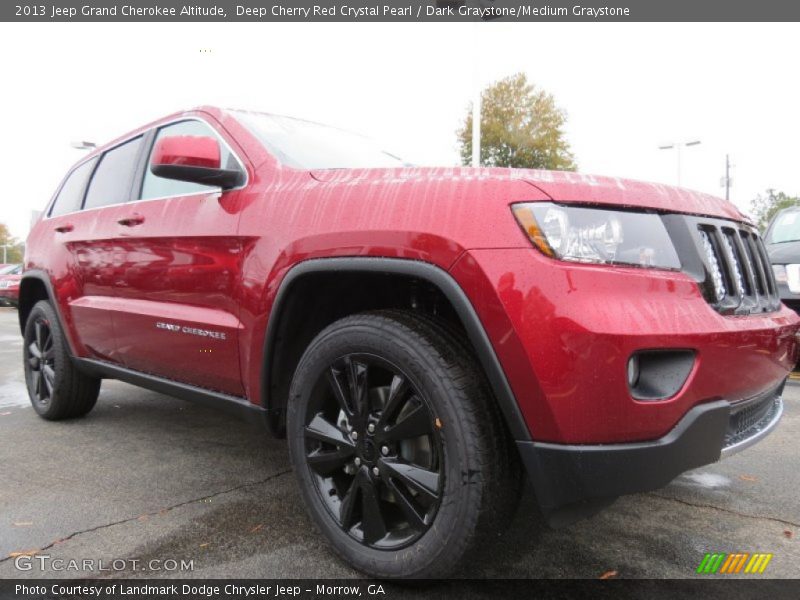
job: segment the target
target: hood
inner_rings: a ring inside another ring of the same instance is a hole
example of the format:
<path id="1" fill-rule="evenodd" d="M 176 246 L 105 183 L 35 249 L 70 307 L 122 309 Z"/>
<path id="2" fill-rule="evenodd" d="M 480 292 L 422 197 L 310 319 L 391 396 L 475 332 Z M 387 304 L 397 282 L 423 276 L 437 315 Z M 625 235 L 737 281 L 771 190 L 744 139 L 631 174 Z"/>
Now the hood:
<path id="1" fill-rule="evenodd" d="M 311 176 L 319 181 L 333 183 L 337 182 L 348 183 L 359 181 L 407 182 L 411 181 L 434 180 L 440 185 L 450 180 L 455 185 L 468 181 L 481 180 L 490 180 L 496 183 L 524 181 L 535 187 L 555 201 L 620 206 L 684 213 L 753 223 L 731 203 L 717 197 L 683 188 L 627 179 L 599 176 L 573 172 L 498 168 L 444 167 L 423 168 L 422 167 L 390 169 L 348 169 L 311 171 Z"/>
<path id="2" fill-rule="evenodd" d="M 770 261 L 775 264 L 787 264 L 800 263 L 800 241 L 793 241 L 767 245 L 766 247 Z"/>

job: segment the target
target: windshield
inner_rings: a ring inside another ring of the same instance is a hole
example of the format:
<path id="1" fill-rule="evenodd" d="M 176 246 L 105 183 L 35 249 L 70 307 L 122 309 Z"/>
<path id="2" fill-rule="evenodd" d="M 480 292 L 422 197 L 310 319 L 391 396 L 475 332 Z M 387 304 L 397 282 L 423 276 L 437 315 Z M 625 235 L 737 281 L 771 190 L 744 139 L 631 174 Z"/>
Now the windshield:
<path id="1" fill-rule="evenodd" d="M 800 240 L 800 211 L 792 210 L 779 213 L 772 224 L 767 234 L 766 243 L 771 244 L 795 241 Z"/>
<path id="2" fill-rule="evenodd" d="M 292 167 L 303 169 L 380 168 L 393 168 L 406 166 L 401 159 L 383 150 L 368 138 L 343 130 L 307 121 L 281 116 L 253 112 L 233 111 L 238 120 L 282 163 Z"/>
<path id="3" fill-rule="evenodd" d="M 16 264 L 7 265 L 0 268 L 0 276 L 4 275 L 15 274 L 19 273 L 21 265 Z"/>

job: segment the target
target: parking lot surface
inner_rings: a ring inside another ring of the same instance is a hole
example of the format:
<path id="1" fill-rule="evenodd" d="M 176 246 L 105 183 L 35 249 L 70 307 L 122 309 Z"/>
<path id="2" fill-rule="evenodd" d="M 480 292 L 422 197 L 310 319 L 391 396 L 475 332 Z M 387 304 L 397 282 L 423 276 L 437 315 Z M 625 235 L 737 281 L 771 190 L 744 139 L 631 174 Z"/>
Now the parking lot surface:
<path id="1" fill-rule="evenodd" d="M 113 573 L 19 571 L 14 556 L 22 552 L 65 559 L 129 560 L 172 566 L 164 561 L 192 561 L 192 571 L 126 569 L 112 575 L 131 577 L 358 577 L 357 573 L 340 561 L 327 547 L 305 513 L 290 467 L 285 442 L 273 439 L 228 415 L 118 382 L 104 381 L 98 405 L 86 418 L 53 424 L 38 418 L 28 403 L 22 372 L 22 344 L 15 310 L 0 310 L 0 577 L 83 577 Z M 790 383 L 785 391 L 786 409 L 782 424 L 763 443 L 717 464 L 685 474 L 658 492 L 622 498 L 597 516 L 556 531 L 539 524 L 532 500 L 527 496 L 509 531 L 494 542 L 484 559 L 468 566 L 469 577 L 690 578 L 706 552 L 768 552 L 774 555 L 767 572 L 771 577 L 792 578 L 800 576 L 800 469 L 800 386 Z"/>

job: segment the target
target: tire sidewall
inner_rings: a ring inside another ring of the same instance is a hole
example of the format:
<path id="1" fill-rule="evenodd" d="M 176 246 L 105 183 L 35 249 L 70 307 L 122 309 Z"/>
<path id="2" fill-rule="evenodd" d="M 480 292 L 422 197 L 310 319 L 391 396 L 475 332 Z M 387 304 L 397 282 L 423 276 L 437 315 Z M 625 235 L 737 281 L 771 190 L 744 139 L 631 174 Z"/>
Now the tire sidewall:
<path id="1" fill-rule="evenodd" d="M 313 519 L 341 556 L 361 570 L 383 577 L 432 577 L 450 569 L 459 559 L 473 532 L 469 524 L 476 519 L 471 514 L 480 502 L 479 491 L 471 480 L 480 472 L 468 442 L 471 437 L 448 390 L 446 364 L 442 359 L 423 350 L 414 332 L 398 323 L 390 342 L 386 339 L 386 327 L 371 326 L 363 323 L 358 325 L 331 326 L 314 340 L 302 358 L 293 378 L 287 414 L 287 432 L 292 463 L 306 504 Z M 320 498 L 314 478 L 305 461 L 304 427 L 307 420 L 307 411 L 315 385 L 329 365 L 341 356 L 358 353 L 375 355 L 399 367 L 422 395 L 435 416 L 444 424 L 439 433 L 444 460 L 444 479 L 443 494 L 438 511 L 429 530 L 409 546 L 396 550 L 379 550 L 362 545 L 339 527 Z"/>

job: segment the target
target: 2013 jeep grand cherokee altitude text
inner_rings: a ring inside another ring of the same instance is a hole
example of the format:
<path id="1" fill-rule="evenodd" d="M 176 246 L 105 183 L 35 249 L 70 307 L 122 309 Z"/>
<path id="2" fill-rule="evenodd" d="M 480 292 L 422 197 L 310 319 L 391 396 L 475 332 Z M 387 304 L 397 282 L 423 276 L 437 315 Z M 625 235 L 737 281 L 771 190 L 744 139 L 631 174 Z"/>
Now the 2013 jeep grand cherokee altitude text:
<path id="1" fill-rule="evenodd" d="M 544 517 L 561 522 L 596 511 L 617 496 L 661 487 L 685 470 L 712 463 L 762 438 L 781 419 L 783 382 L 796 361 L 798 316 L 780 303 L 768 259 L 756 230 L 732 205 L 712 197 L 666 186 L 576 174 L 507 169 L 411 168 L 356 135 L 304 121 L 264 114 L 204 108 L 166 117 L 93 152 L 71 169 L 29 237 L 19 305 L 27 383 L 34 409 L 46 420 L 84 416 L 95 404 L 102 378 L 116 378 L 176 396 L 232 409 L 263 422 L 276 437 L 286 435 L 299 486 L 310 514 L 335 551 L 360 570 L 378 577 L 443 576 L 507 523 L 517 505 L 525 471 Z"/>

